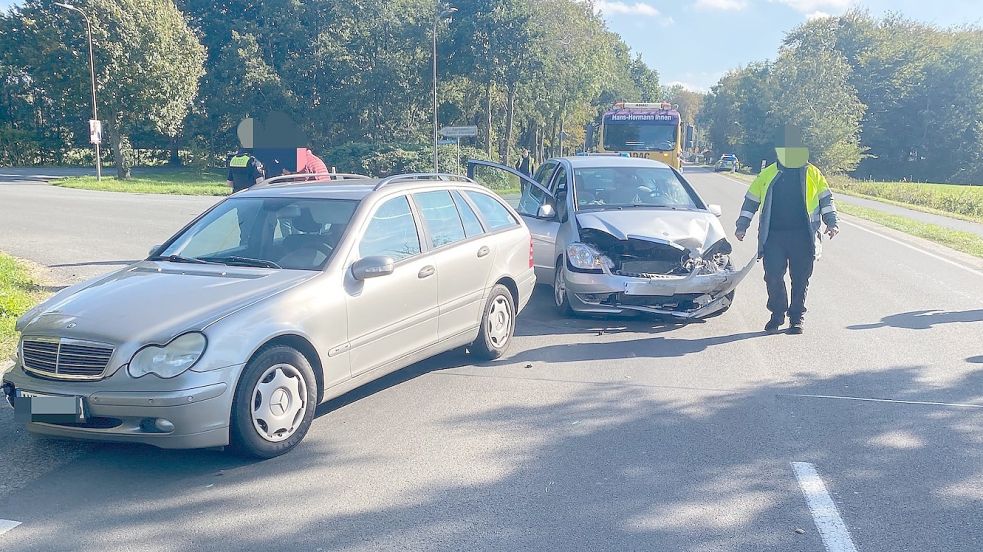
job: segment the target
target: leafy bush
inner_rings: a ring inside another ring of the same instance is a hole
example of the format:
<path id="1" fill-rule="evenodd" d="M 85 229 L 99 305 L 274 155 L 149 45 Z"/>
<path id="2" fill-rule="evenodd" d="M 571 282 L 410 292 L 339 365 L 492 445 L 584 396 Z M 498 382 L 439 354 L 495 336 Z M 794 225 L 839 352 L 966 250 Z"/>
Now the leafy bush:
<path id="1" fill-rule="evenodd" d="M 381 177 L 397 174 L 433 172 L 433 147 L 416 144 L 377 144 L 360 142 L 347 144 L 329 149 L 323 155 L 324 162 L 330 167 L 335 167 L 338 172 L 364 174 L 370 176 Z M 457 150 L 456 146 L 438 146 L 438 159 L 440 172 L 465 174 L 468 159 L 490 160 L 483 151 L 469 146 L 461 146 L 461 157 L 457 158 Z M 505 189 L 510 187 L 506 178 L 500 177 L 491 182 L 483 182 L 493 188 Z"/>

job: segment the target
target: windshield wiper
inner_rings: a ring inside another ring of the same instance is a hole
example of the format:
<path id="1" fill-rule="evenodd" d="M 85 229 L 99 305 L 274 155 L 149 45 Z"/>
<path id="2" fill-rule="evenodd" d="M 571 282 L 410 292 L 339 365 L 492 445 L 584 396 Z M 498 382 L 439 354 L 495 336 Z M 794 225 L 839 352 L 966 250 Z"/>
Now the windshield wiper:
<path id="1" fill-rule="evenodd" d="M 197 264 L 219 264 L 212 262 L 206 260 L 178 255 L 167 255 L 165 256 L 154 256 L 149 258 L 150 261 L 162 261 L 178 263 Z"/>
<path id="2" fill-rule="evenodd" d="M 242 266 L 266 268 L 283 269 L 280 265 L 273 261 L 262 259 L 258 259 L 240 256 L 227 256 L 225 257 L 209 257 L 208 260 L 216 263 L 237 266 Z"/>

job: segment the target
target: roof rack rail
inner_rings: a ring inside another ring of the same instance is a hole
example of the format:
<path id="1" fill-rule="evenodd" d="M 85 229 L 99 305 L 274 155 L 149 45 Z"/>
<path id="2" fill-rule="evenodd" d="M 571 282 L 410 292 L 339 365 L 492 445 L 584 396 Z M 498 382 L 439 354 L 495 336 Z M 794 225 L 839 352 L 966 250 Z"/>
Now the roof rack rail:
<path id="1" fill-rule="evenodd" d="M 258 186 L 262 186 L 295 181 L 306 181 L 313 179 L 319 182 L 331 181 L 330 182 L 346 180 L 360 180 L 369 179 L 370 177 L 364 175 L 348 173 L 297 173 L 268 178 L 259 183 Z"/>
<path id="2" fill-rule="evenodd" d="M 475 183 L 475 181 L 465 176 L 446 173 L 409 173 L 405 174 L 395 175 L 381 179 L 374 187 L 374 191 L 378 190 L 390 184 L 401 182 L 416 180 L 427 180 L 450 181 L 458 182 Z"/>

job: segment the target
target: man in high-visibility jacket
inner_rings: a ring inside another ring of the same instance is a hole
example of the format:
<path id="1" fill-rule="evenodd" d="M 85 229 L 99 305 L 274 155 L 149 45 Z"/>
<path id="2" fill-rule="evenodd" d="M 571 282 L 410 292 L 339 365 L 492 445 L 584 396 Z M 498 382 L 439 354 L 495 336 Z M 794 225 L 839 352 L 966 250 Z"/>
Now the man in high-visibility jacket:
<path id="1" fill-rule="evenodd" d="M 240 148 L 235 155 L 231 156 L 227 164 L 228 172 L 227 181 L 227 185 L 232 188 L 233 193 L 246 189 L 263 181 L 265 177 L 264 166 L 251 152 L 244 148 Z"/>
<path id="2" fill-rule="evenodd" d="M 786 128 L 776 140 L 776 153 L 778 162 L 763 169 L 748 190 L 737 225 L 736 238 L 743 241 L 754 214 L 761 208 L 759 227 L 758 255 L 763 261 L 768 298 L 767 306 L 772 315 L 765 327 L 766 332 L 774 333 L 781 329 L 788 315 L 790 334 L 803 334 L 806 296 L 815 261 L 821 252 L 821 222 L 826 224 L 825 234 L 831 239 L 838 233 L 837 213 L 827 181 L 818 168 L 809 163 L 809 150 L 804 146 L 799 129 Z M 791 279 L 791 302 L 785 285 L 786 270 Z"/>

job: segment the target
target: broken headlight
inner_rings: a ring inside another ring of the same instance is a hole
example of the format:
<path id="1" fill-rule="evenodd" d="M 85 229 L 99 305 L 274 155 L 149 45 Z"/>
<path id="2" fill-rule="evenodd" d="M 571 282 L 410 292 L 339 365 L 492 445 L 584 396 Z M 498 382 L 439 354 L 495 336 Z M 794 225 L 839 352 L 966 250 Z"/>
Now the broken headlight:
<path id="1" fill-rule="evenodd" d="M 614 265 L 610 258 L 604 255 L 591 245 L 580 243 L 572 243 L 566 248 L 568 268 L 577 272 L 601 273 L 606 266 L 609 270 L 613 269 Z"/>

